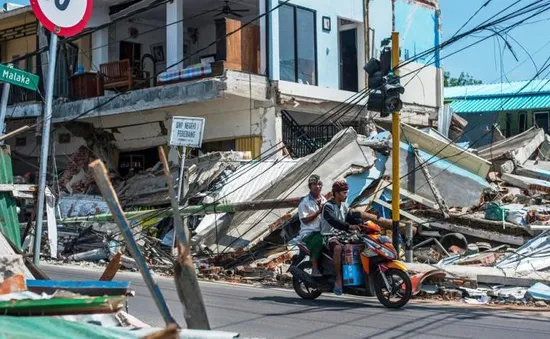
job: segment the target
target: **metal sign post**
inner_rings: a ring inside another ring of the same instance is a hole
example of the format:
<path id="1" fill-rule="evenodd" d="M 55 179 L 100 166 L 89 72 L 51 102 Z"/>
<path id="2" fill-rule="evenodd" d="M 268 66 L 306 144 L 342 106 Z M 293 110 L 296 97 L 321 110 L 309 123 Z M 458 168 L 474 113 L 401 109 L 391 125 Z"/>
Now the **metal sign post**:
<path id="1" fill-rule="evenodd" d="M 204 134 L 205 120 L 204 118 L 187 117 L 173 117 L 169 144 L 172 146 L 182 146 L 183 150 L 181 159 L 178 186 L 176 197 L 179 205 L 181 205 L 182 195 L 183 197 L 185 159 L 186 155 L 187 147 L 201 148 Z M 174 232 L 172 248 L 172 253 L 175 254 L 175 248 L 176 233 L 174 227 Z"/>
<path id="2" fill-rule="evenodd" d="M 65 36 L 71 36 L 79 33 L 85 28 L 91 16 L 93 5 L 93 0 L 57 0 L 53 1 L 45 0 L 31 0 L 31 6 L 35 15 L 42 25 L 52 33 L 50 38 L 48 67 L 48 74 L 46 86 L 46 95 L 45 110 L 43 122 L 42 142 L 40 163 L 37 212 L 36 219 L 36 225 L 33 254 L 33 263 L 39 265 L 41 244 L 47 172 L 52 110 L 55 69 L 57 57 L 57 49 L 58 35 Z"/>
<path id="3" fill-rule="evenodd" d="M 55 63 L 56 59 L 58 38 L 56 34 L 51 34 L 49 54 L 49 63 L 46 92 L 46 105 L 43 123 L 42 141 L 41 150 L 39 180 L 37 214 L 36 221 L 36 226 L 34 242 L 33 261 L 37 266 L 39 264 L 40 256 L 41 240 L 45 198 L 45 189 L 46 185 L 49 147 L 50 129 L 52 114 L 53 90 L 55 70 Z"/>
<path id="4" fill-rule="evenodd" d="M 177 197 L 178 202 L 181 202 L 181 198 L 183 194 L 183 188 L 184 170 L 185 158 L 187 147 L 196 148 L 200 148 L 202 145 L 205 123 L 205 118 L 185 117 L 173 117 L 171 134 L 169 144 L 172 146 L 182 146 L 183 148 L 178 186 Z"/>

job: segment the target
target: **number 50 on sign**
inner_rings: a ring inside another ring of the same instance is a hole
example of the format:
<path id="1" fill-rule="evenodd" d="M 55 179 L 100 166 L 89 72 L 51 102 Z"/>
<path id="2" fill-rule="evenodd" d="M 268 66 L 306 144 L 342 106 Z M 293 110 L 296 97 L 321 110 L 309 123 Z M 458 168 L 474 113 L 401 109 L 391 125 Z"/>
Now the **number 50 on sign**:
<path id="1" fill-rule="evenodd" d="M 173 117 L 172 122 L 172 126 L 170 138 L 170 145 L 175 146 L 181 146 L 195 148 L 200 148 L 202 144 L 204 132 L 205 120 L 204 118 L 188 117 Z"/>

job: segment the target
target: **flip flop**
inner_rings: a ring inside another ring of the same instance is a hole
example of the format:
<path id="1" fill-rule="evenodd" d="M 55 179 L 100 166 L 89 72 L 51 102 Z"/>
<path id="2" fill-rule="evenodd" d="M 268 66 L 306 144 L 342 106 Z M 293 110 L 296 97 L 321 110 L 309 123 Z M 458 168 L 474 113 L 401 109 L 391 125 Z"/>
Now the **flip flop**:
<path id="1" fill-rule="evenodd" d="M 334 288 L 333 291 L 334 294 L 338 296 L 342 295 L 343 293 L 343 289 L 341 288 Z"/>

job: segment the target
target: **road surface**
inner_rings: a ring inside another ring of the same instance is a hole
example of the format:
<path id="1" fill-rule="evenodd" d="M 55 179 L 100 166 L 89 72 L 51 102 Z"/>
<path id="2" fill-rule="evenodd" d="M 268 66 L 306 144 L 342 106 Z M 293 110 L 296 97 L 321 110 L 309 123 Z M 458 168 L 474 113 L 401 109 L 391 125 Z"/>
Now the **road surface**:
<path id="1" fill-rule="evenodd" d="M 530 314 L 515 314 L 510 311 L 499 311 L 484 309 L 470 309 L 412 302 L 405 308 L 397 311 L 385 309 L 375 299 L 365 298 L 324 296 L 317 300 L 310 302 L 301 300 L 291 291 L 272 288 L 262 288 L 206 282 L 200 284 L 205 301 L 212 329 L 241 333 L 241 337 L 266 338 L 462 338 L 534 339 L 539 338 L 550 339 L 550 318 Z M 116 280 L 131 280 L 131 286 L 136 292 L 136 296 L 129 301 L 129 312 L 141 320 L 153 326 L 164 326 L 163 321 L 140 275 L 132 273 L 118 273 Z M 40 267 L 53 279 L 64 280 L 97 280 L 101 274 L 101 270 L 55 266 Z M 184 326 L 183 309 L 178 299 L 173 280 L 159 277 L 158 282 L 170 308 L 178 322 Z"/>

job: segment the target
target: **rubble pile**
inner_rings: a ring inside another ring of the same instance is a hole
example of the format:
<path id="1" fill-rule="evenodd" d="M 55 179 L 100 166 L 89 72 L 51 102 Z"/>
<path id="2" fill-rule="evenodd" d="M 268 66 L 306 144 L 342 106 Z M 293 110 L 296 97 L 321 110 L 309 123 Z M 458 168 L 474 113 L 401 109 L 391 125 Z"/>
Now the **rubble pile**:
<path id="1" fill-rule="evenodd" d="M 412 241 L 414 263 L 408 263 L 411 272 L 423 282 L 427 273 L 437 271 L 438 284 L 419 283 L 416 296 L 442 295 L 486 302 L 503 299 L 500 287 L 507 286 L 528 288 L 520 300 L 529 300 L 529 289 L 539 283 L 550 285 L 550 253 L 545 246 L 550 228 L 550 138 L 542 129 L 532 128 L 512 138 L 502 138 L 480 149 L 471 149 L 467 144 L 454 142 L 432 128 L 419 129 L 403 124 L 400 146 L 401 202 L 401 253 L 404 257 L 405 225 L 412 223 L 414 234 Z M 379 127 L 368 136 L 359 135 L 351 128 L 340 131 L 328 144 L 305 158 L 249 160 L 249 155 L 237 152 L 215 152 L 186 162 L 181 212 L 192 233 L 191 244 L 198 274 L 201 278 L 237 282 L 288 285 L 290 277 L 287 272 L 292 256 L 298 252 L 294 245 L 301 225 L 296 215 L 299 198 L 308 194 L 306 179 L 313 172 L 327 182 L 343 176 L 350 186 L 348 203 L 366 219 L 378 223 L 386 234 L 391 236 L 391 172 L 391 134 Z M 66 172 L 66 191 L 60 195 L 58 227 L 59 259 L 68 262 L 88 261 L 106 263 L 118 253 L 122 253 L 121 265 L 128 269 L 137 269 L 101 196 L 80 194 L 83 186 L 90 185 L 81 169 Z M 122 179 L 113 175 L 117 193 L 142 252 L 151 267 L 163 274 L 173 274 L 174 250 L 173 216 L 165 177 L 160 163 L 144 171 Z M 170 170 L 174 184 L 178 185 L 179 167 L 174 163 Z M 452 123 L 456 135 L 464 126 L 459 120 Z M 75 162 L 83 155 L 75 155 Z M 95 192 L 88 187 L 85 192 Z"/>

